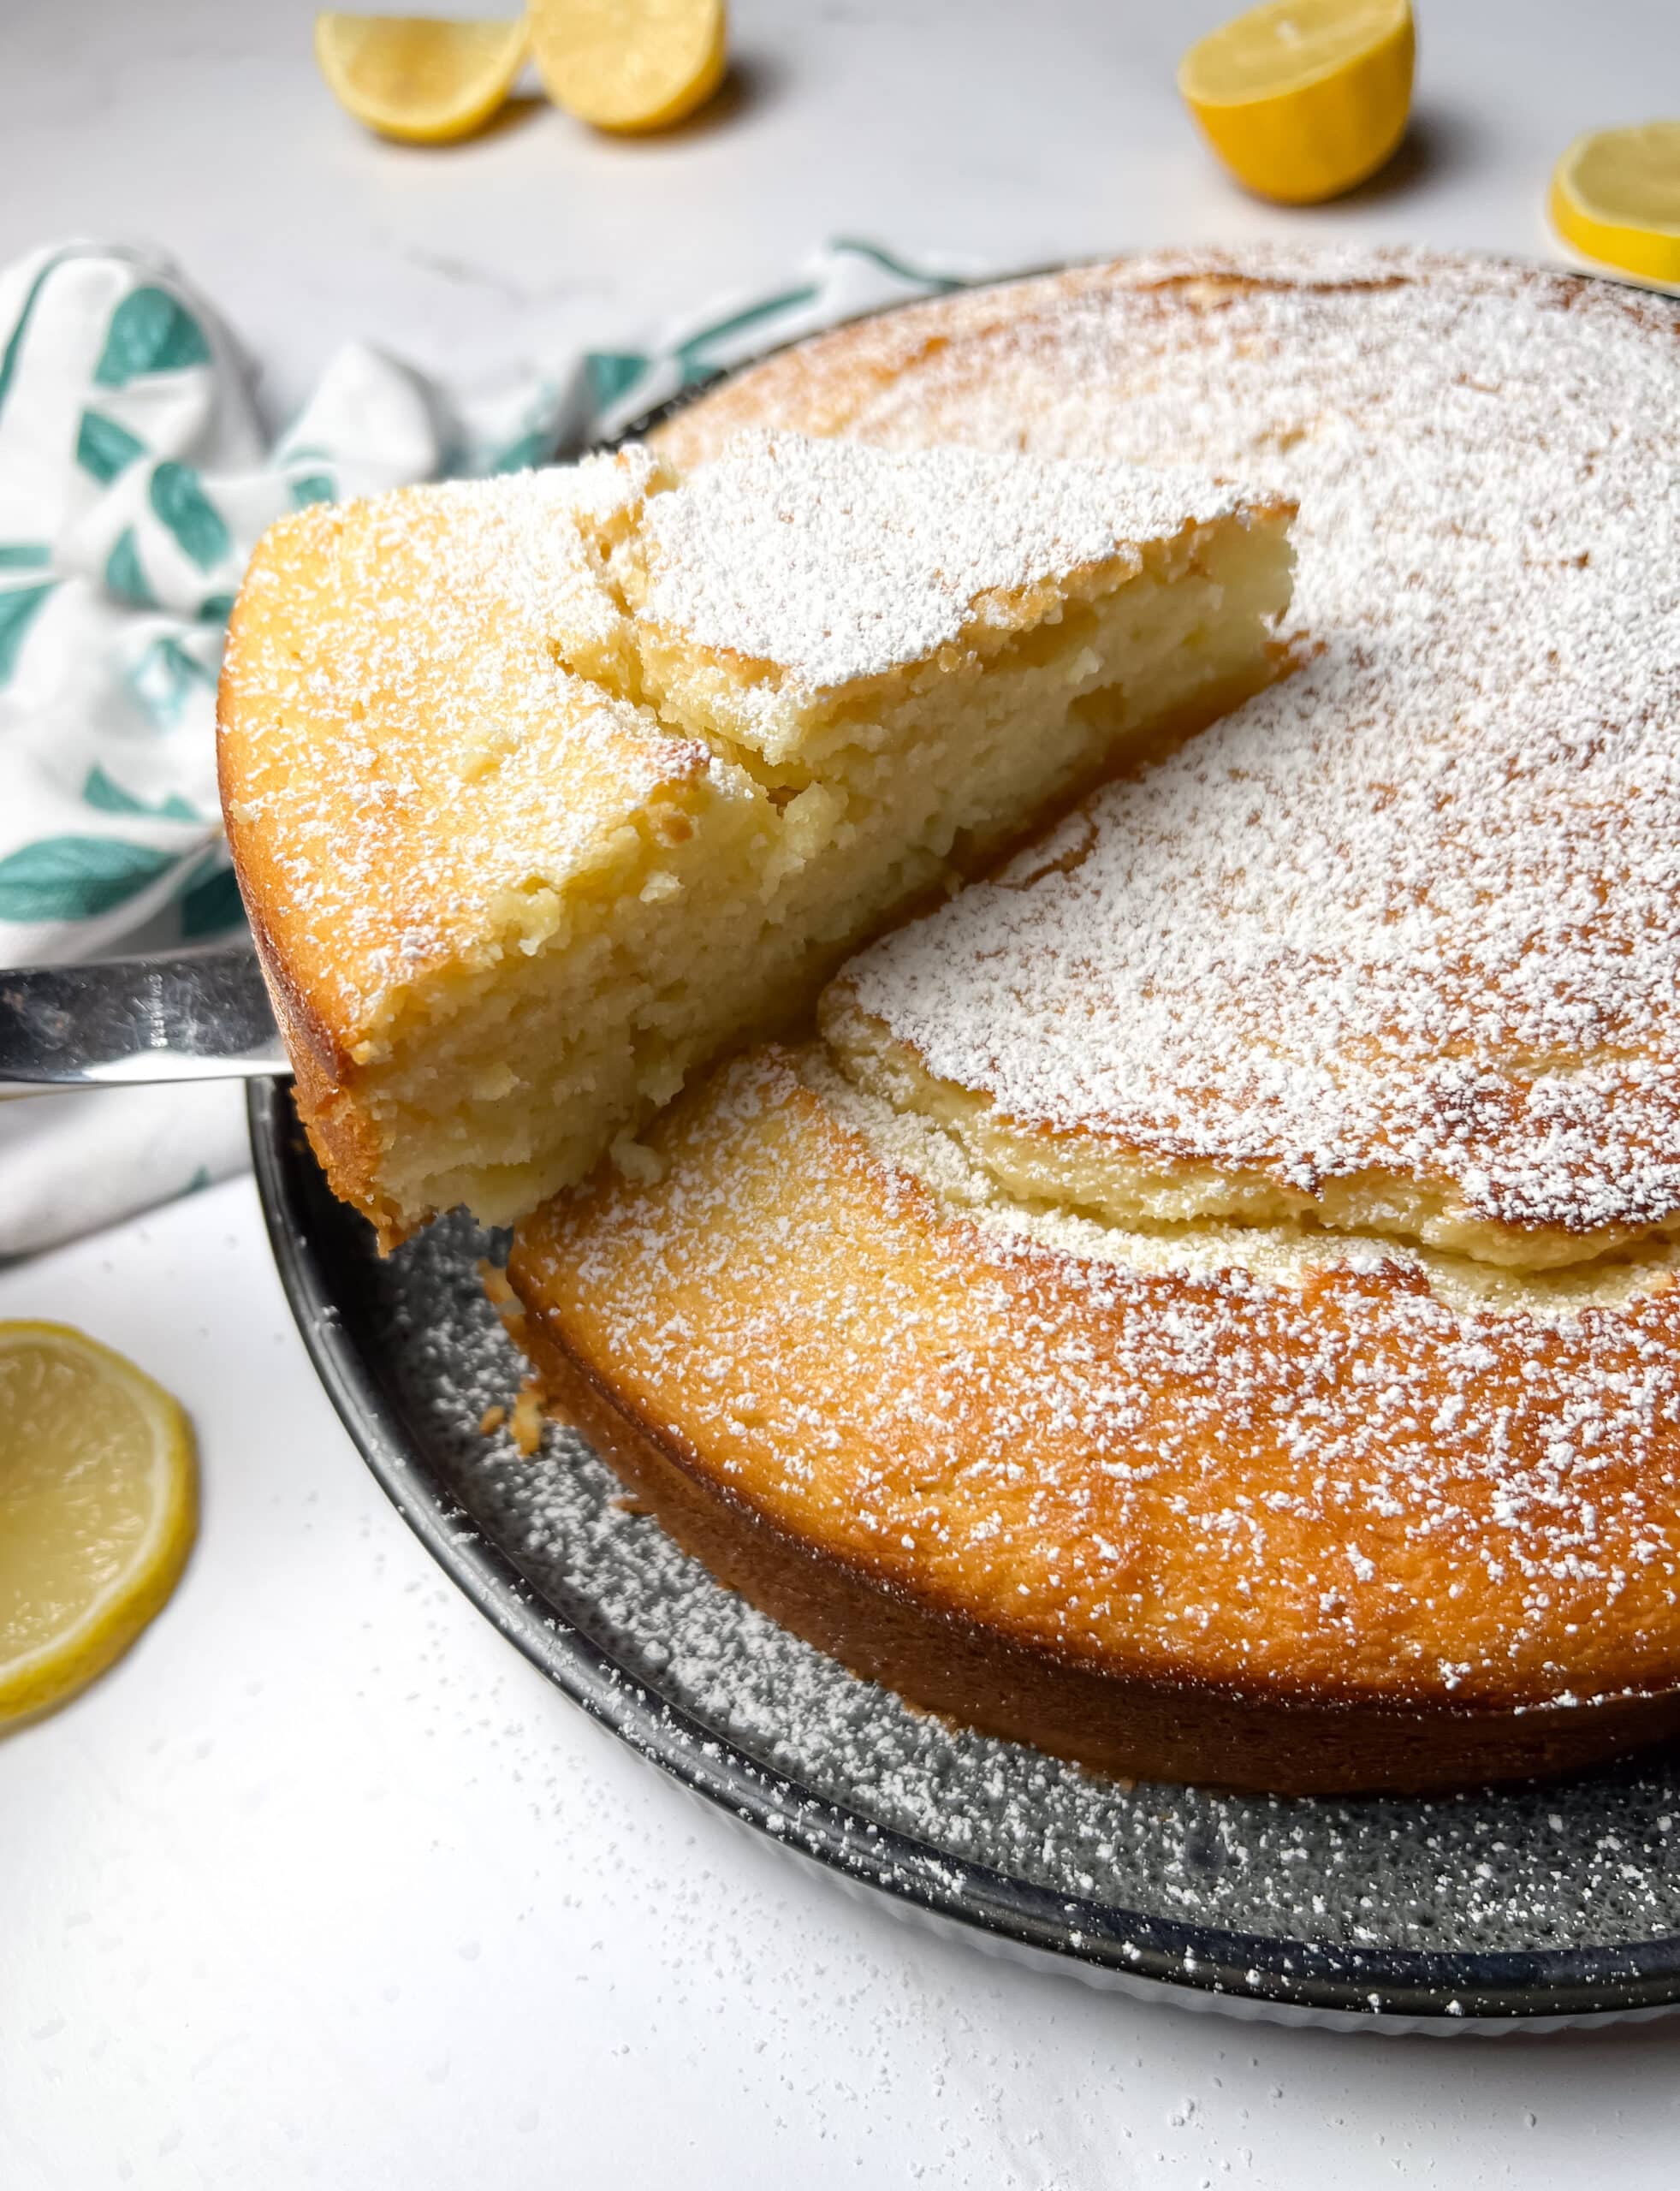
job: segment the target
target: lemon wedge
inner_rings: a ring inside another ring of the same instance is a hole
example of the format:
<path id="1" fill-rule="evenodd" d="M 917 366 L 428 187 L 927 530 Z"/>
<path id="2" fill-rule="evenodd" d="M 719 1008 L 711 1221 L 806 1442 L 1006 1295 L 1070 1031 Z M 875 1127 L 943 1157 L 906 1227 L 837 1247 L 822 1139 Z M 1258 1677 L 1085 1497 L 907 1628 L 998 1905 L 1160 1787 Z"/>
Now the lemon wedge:
<path id="1" fill-rule="evenodd" d="M 696 110 L 718 89 L 727 67 L 727 19 L 722 0 L 533 0 L 530 17 L 533 56 L 546 88 L 557 104 L 601 129 L 620 132 L 650 132 L 674 124 Z"/>
<path id="2" fill-rule="evenodd" d="M 1415 31 L 1409 0 L 1273 0 L 1223 26 L 1190 48 L 1179 65 L 1179 92 L 1217 154 L 1240 182 L 1261 196 L 1286 203 L 1314 203 L 1341 193 L 1376 171 L 1392 153 L 1404 134 L 1409 113 L 1415 56 Z"/>
<path id="3" fill-rule="evenodd" d="M 1552 176 L 1548 210 L 1558 236 L 1585 257 L 1648 280 L 1680 285 L 1680 120 L 1591 132 L 1576 138 L 1559 160 Z"/>
<path id="4" fill-rule="evenodd" d="M 316 17 L 315 50 L 321 72 L 341 105 L 368 128 L 387 137 L 417 143 L 443 142 L 464 137 L 485 123 L 504 104 L 526 54 L 525 21 L 467 21 L 327 13 Z"/>
<path id="5" fill-rule="evenodd" d="M 197 1525 L 196 1474 L 190 1430 L 179 1404 L 128 1361 L 68 1326 L 44 1322 L 0 1323 L 0 1723 L 36 1715 L 74 1695 L 120 1656 L 167 1600 L 183 1567 Z"/>

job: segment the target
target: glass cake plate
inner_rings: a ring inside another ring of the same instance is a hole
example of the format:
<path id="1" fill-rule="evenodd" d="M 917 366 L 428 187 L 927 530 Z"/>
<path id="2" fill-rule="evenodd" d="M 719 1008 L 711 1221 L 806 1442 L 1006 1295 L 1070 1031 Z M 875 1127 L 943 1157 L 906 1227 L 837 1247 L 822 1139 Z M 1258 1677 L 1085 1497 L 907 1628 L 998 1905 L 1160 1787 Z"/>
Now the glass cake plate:
<path id="1" fill-rule="evenodd" d="M 353 1439 L 405 1519 L 470 1598 L 566 1694 L 695 1794 L 907 1915 L 1004 1956 L 1055 1966 L 1098 1986 L 1273 2019 L 1442 2034 L 1543 2028 L 1661 2014 L 1680 2003 L 1680 1871 L 1669 1853 L 1680 1818 L 1680 1756 L 1662 1751 L 1569 1782 L 1423 1800 L 1280 1800 L 1102 1780 L 1025 1748 L 951 1729 L 851 1675 L 715 1582 L 649 1519 L 624 1510 L 618 1480 L 575 1432 L 550 1427 L 535 1459 L 477 1427 L 487 1407 L 511 1399 L 525 1368 L 484 1293 L 477 1267 L 507 1244 L 457 1214 L 381 1260 L 366 1223 L 331 1196 L 295 1122 L 288 1089 L 264 1080 L 249 1095 L 257 1174 L 279 1270 L 309 1352 Z"/>

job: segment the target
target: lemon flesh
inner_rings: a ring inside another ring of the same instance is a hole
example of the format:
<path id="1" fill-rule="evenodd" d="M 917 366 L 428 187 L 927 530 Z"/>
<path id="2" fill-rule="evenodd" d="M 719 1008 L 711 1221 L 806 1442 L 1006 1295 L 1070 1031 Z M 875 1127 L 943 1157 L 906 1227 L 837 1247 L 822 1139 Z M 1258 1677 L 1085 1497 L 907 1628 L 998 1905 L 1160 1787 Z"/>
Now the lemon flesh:
<path id="1" fill-rule="evenodd" d="M 0 1323 L 0 1723 L 35 1715 L 74 1695 L 117 1658 L 167 1600 L 182 1569 L 197 1526 L 196 1475 L 190 1431 L 179 1404 L 133 1364 L 70 1327 L 43 1322 Z"/>
<path id="2" fill-rule="evenodd" d="M 368 128 L 387 137 L 409 142 L 440 142 L 460 139 L 484 125 L 504 104 L 526 54 L 525 21 L 470 21 L 323 13 L 316 18 L 315 50 L 322 73 L 340 104 Z"/>
<path id="3" fill-rule="evenodd" d="M 1559 235 L 1582 255 L 1645 279 L 1680 284 L 1680 122 L 1670 121 L 1589 133 L 1576 140 L 1559 161 L 1552 178 L 1548 211 Z"/>
<path id="4" fill-rule="evenodd" d="M 533 60 L 551 98 L 569 112 L 602 129 L 622 132 L 651 131 L 672 125 L 696 110 L 718 89 L 727 67 L 727 19 L 722 0 L 534 0 L 530 16 Z"/>
<path id="5" fill-rule="evenodd" d="M 1239 181 L 1259 195 L 1285 203 L 1312 203 L 1339 194 L 1375 172 L 1390 157 L 1404 135 L 1410 109 L 1415 58 L 1415 32 L 1409 0 L 1273 0 L 1224 26 L 1191 48 L 1179 64 L 1179 92 L 1217 154 Z"/>

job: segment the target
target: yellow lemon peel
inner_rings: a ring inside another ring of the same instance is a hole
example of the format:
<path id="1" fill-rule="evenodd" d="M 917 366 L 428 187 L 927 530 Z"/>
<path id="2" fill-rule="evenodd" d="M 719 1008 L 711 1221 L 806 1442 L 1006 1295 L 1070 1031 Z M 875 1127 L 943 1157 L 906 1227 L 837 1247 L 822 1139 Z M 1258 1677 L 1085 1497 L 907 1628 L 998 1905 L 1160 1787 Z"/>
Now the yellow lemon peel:
<path id="1" fill-rule="evenodd" d="M 727 14 L 721 0 L 535 0 L 530 12 L 532 56 L 550 97 L 568 112 L 605 131 L 653 132 L 680 122 L 710 98 L 722 80 L 727 61 Z"/>
<path id="2" fill-rule="evenodd" d="M 179 1404 L 131 1363 L 69 1326 L 46 1322 L 0 1322 L 0 1723 L 36 1716 L 78 1692 L 125 1651 L 169 1598 L 181 1571 L 196 1530 L 197 1481 L 191 1432 Z"/>
<path id="3" fill-rule="evenodd" d="M 1390 157 L 1404 134 L 1410 109 L 1415 58 L 1415 31 L 1409 0 L 1273 0 L 1224 25 L 1189 50 L 1180 64 L 1177 82 L 1183 99 L 1222 162 L 1240 182 L 1260 196 L 1285 203 L 1313 203 L 1340 194 L 1375 172 Z"/>
<path id="4" fill-rule="evenodd" d="M 434 143 L 458 140 L 484 126 L 505 103 L 528 50 L 525 21 L 464 21 L 327 12 L 317 16 L 314 46 L 322 74 L 341 106 L 375 133 L 406 142 Z"/>
<path id="5" fill-rule="evenodd" d="M 1680 120 L 1590 132 L 1576 139 L 1558 163 L 1552 178 L 1548 203 L 1549 217 L 1560 237 L 1584 257 L 1650 281 L 1680 285 Z"/>

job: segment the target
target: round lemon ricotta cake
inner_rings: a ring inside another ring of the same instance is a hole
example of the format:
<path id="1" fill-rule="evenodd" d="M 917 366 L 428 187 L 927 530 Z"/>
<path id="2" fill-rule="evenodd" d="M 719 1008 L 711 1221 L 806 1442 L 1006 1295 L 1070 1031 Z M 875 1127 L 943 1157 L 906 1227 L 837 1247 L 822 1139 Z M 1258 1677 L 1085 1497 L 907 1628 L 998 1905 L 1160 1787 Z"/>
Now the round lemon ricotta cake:
<path id="1" fill-rule="evenodd" d="M 1288 1790 L 1417 1789 L 1565 1769 L 1680 1728 L 1680 1016 L 1679 312 L 1665 300 L 1499 262 L 1418 256 L 1203 252 L 1136 259 L 947 298 L 822 336 L 742 375 L 668 422 L 665 450 L 692 465 L 746 424 L 915 448 L 942 442 L 1198 466 L 1297 501 L 1298 670 L 1165 757 L 1101 791 L 1035 848 L 852 960 L 825 992 L 817 1042 L 729 1063 L 655 1126 L 639 1178 L 599 1177 L 525 1221 L 510 1268 L 538 1367 L 682 1541 L 786 1623 L 918 1703 L 1110 1771 Z"/>

